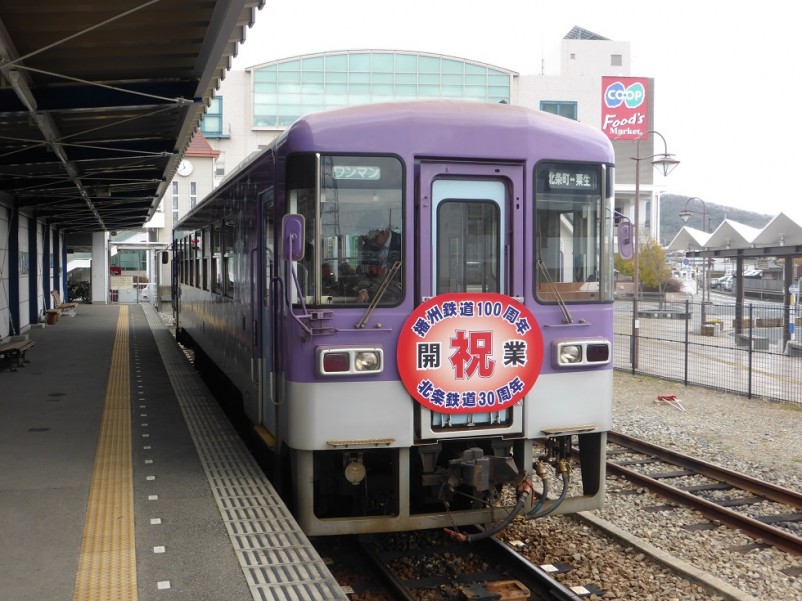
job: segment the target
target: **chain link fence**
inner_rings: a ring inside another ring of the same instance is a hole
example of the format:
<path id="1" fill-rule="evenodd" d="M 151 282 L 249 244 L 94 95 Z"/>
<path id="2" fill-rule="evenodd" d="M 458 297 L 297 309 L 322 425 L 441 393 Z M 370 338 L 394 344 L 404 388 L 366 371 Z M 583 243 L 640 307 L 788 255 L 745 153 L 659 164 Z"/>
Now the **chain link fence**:
<path id="1" fill-rule="evenodd" d="M 645 298 L 636 302 L 631 299 L 615 301 L 614 364 L 615 369 L 746 395 L 802 405 L 802 321 L 797 323 L 796 307 L 778 304 L 745 302 L 741 308 L 732 301 L 728 303 L 684 301 L 676 302 Z"/>

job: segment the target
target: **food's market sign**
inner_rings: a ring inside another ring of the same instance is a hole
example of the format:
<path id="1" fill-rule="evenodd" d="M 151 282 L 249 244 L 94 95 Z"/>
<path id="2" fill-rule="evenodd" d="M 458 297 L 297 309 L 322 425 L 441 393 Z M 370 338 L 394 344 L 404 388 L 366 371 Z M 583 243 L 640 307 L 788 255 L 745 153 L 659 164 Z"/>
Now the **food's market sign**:
<path id="1" fill-rule="evenodd" d="M 474 294 L 456 293 L 437 296 L 420 305 L 408 318 L 399 337 L 397 359 L 400 376 L 407 390 L 418 402 L 432 410 L 443 413 L 471 413 L 497 411 L 510 407 L 522 399 L 532 387 L 539 374 L 543 356 L 543 342 L 539 327 L 532 313 L 520 302 L 502 294 Z"/>
<path id="2" fill-rule="evenodd" d="M 643 136 L 650 129 L 649 123 L 647 91 L 648 79 L 636 77 L 618 77 L 602 76 L 602 122 L 601 126 L 607 137 L 613 140 L 635 140 Z"/>

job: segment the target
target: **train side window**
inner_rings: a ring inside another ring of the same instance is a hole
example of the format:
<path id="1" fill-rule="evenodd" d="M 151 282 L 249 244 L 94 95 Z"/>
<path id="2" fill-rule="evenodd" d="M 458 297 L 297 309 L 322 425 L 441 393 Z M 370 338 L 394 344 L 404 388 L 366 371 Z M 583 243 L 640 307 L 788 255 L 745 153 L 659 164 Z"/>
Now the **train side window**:
<path id="1" fill-rule="evenodd" d="M 174 267 L 175 281 L 179 284 L 183 283 L 182 276 L 182 240 L 176 237 L 174 240 L 173 250 L 174 252 Z"/>
<path id="2" fill-rule="evenodd" d="M 188 258 L 187 262 L 188 272 L 187 277 L 189 285 L 194 286 L 196 285 L 195 271 L 196 245 L 194 238 L 194 231 L 188 238 Z"/>
<path id="3" fill-rule="evenodd" d="M 189 235 L 184 238 L 184 247 L 185 251 L 184 256 L 184 269 L 185 273 L 184 278 L 187 285 L 192 285 L 192 267 L 193 253 L 194 253 L 191 241 L 192 236 Z"/>
<path id="4" fill-rule="evenodd" d="M 235 268 L 234 247 L 233 249 L 234 235 L 234 222 L 231 220 L 225 220 L 223 224 L 223 229 L 222 233 L 223 241 L 223 268 L 222 272 L 225 280 L 224 285 L 224 295 L 231 298 L 234 297 Z"/>
<path id="5" fill-rule="evenodd" d="M 209 267 L 208 264 L 210 259 L 209 250 L 209 243 L 210 235 L 208 227 L 201 232 L 202 245 L 201 262 L 201 288 L 205 290 L 209 289 L 208 271 Z"/>
<path id="6" fill-rule="evenodd" d="M 183 283 L 182 252 L 183 249 L 182 244 L 182 240 L 176 237 L 174 245 L 174 258 L 175 266 L 176 280 L 179 284 Z"/>
<path id="7" fill-rule="evenodd" d="M 184 238 L 184 279 L 186 284 L 191 285 L 192 283 L 192 252 L 191 235 L 189 235 Z"/>
<path id="8" fill-rule="evenodd" d="M 180 246 L 181 250 L 181 281 L 184 285 L 188 283 L 188 274 L 187 263 L 188 257 L 187 240 L 187 236 L 184 236 L 181 240 Z"/>
<path id="9" fill-rule="evenodd" d="M 202 239 L 201 232 L 195 231 L 193 239 L 193 245 L 194 249 L 193 252 L 194 256 L 193 275 L 193 286 L 200 288 L 201 286 L 201 277 L 200 277 L 202 257 Z"/>
<path id="10" fill-rule="evenodd" d="M 211 282 L 212 292 L 218 293 L 222 293 L 222 287 L 221 274 L 222 262 L 221 239 L 221 230 L 219 224 L 213 224 L 211 227 L 212 247 L 211 252 Z"/>

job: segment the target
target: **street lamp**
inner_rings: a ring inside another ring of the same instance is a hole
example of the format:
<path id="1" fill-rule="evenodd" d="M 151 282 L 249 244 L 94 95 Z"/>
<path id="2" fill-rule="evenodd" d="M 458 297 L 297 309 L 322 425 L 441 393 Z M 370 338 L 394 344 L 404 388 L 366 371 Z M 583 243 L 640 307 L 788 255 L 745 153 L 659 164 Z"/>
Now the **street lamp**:
<path id="1" fill-rule="evenodd" d="M 633 370 L 638 367 L 639 320 L 638 307 L 640 294 L 639 259 L 639 236 L 640 224 L 639 217 L 640 195 L 640 164 L 642 160 L 650 159 L 655 168 L 665 176 L 672 172 L 680 161 L 667 152 L 667 144 L 664 136 L 655 130 L 648 130 L 636 138 L 636 156 L 630 158 L 636 162 L 635 171 L 635 196 L 634 219 L 634 232 L 633 241 L 634 245 L 633 302 L 633 354 L 632 358 Z M 640 141 L 650 134 L 654 134 L 660 137 L 664 145 L 664 153 L 640 157 Z"/>
<path id="2" fill-rule="evenodd" d="M 699 212 L 688 209 L 688 204 L 695 199 L 702 203 L 702 225 L 704 233 L 708 233 L 708 229 L 709 219 L 704 200 L 698 197 L 691 197 L 686 200 L 685 206 L 679 215 L 686 224 L 688 220 L 693 214 L 700 214 Z M 706 320 L 706 304 L 709 303 L 709 285 L 707 276 L 708 258 L 703 257 L 703 261 L 702 281 L 703 289 L 701 311 L 701 328 L 703 328 Z"/>

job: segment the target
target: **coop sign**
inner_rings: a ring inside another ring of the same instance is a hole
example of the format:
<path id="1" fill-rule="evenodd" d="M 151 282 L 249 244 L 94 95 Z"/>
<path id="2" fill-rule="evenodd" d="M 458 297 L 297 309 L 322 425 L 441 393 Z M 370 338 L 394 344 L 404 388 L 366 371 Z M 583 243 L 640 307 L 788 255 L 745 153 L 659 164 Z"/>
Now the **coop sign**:
<path id="1" fill-rule="evenodd" d="M 406 389 L 418 402 L 436 412 L 457 414 L 500 411 L 522 400 L 534 384 L 540 372 L 543 355 L 543 342 L 539 327 L 533 315 L 523 304 L 505 295 L 456 293 L 437 296 L 420 305 L 407 319 L 399 337 L 397 359 L 399 374 Z"/>
<path id="2" fill-rule="evenodd" d="M 602 119 L 601 128 L 610 140 L 636 140 L 648 133 L 650 120 L 649 105 L 647 94 L 648 88 L 648 78 L 643 78 L 608 76 L 602 76 L 602 98 L 601 107 Z"/>

